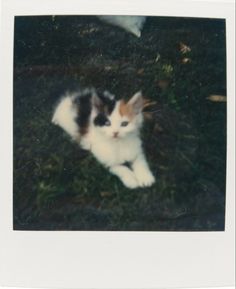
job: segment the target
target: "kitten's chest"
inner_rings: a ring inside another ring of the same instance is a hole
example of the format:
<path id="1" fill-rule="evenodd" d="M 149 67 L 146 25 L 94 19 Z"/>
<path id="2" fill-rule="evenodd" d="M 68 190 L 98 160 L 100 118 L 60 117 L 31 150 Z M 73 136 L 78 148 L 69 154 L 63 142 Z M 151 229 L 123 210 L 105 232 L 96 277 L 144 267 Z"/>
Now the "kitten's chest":
<path id="1" fill-rule="evenodd" d="M 140 151 L 141 147 L 141 142 L 136 136 L 135 138 L 122 140 L 110 140 L 112 141 L 104 140 L 99 140 L 92 142 L 91 147 L 91 151 L 98 160 L 105 165 L 109 166 L 118 165 L 127 162 L 133 161 L 137 156 Z"/>

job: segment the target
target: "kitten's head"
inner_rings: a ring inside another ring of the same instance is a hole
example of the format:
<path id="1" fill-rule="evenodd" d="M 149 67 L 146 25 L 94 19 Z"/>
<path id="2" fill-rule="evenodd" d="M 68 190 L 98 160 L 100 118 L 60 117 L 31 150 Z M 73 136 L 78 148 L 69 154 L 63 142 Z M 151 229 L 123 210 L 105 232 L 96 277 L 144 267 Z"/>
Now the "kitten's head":
<path id="1" fill-rule="evenodd" d="M 134 134 L 138 132 L 142 124 L 143 120 L 142 112 L 144 101 L 141 92 L 138 92 L 131 97 L 130 100 L 126 101 L 123 99 L 116 101 L 114 96 L 107 92 L 98 95 L 94 94 L 92 98 L 92 105 L 95 112 L 94 114 L 93 123 L 96 128 L 103 134 L 109 138 L 114 139 L 121 139 L 126 137 L 129 135 Z"/>

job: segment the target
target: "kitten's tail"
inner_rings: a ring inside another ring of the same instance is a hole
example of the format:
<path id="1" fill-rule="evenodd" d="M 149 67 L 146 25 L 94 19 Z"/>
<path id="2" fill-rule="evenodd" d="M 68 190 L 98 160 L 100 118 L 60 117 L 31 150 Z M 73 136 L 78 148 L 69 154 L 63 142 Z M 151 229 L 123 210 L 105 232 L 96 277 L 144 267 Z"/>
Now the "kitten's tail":
<path id="1" fill-rule="evenodd" d="M 79 141 L 80 134 L 79 133 L 79 128 L 76 122 L 76 119 L 78 115 L 78 109 L 74 103 L 73 101 L 74 99 L 74 95 L 70 95 L 68 94 L 63 97 L 59 102 L 56 107 L 52 118 L 52 123 L 61 127 L 66 133 L 70 135 L 73 140 Z"/>

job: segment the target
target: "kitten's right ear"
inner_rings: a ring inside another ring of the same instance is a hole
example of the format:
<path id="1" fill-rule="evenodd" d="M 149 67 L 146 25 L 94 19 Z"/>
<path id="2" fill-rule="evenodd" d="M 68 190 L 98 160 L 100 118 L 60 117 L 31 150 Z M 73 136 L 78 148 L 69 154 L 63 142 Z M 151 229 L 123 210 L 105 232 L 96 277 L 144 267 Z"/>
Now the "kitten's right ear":
<path id="1" fill-rule="evenodd" d="M 140 113 L 141 112 L 143 108 L 144 102 L 143 98 L 142 93 L 140 90 L 139 92 L 135 93 L 129 101 L 128 100 L 128 105 L 130 105 L 135 113 L 136 114 Z"/>

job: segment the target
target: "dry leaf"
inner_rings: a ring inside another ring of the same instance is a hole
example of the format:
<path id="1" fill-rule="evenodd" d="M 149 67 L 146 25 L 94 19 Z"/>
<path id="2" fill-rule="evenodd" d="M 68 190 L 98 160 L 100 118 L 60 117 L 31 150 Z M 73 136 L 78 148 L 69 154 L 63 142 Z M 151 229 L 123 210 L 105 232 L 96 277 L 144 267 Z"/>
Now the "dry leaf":
<path id="1" fill-rule="evenodd" d="M 109 197 L 113 194 L 110 192 L 106 191 L 102 191 L 101 193 L 100 191 L 100 196 L 103 197 Z"/>
<path id="2" fill-rule="evenodd" d="M 191 51 L 191 48 L 182 42 L 179 43 L 180 47 L 180 52 L 183 54 L 185 54 Z"/>
<path id="3" fill-rule="evenodd" d="M 157 132 L 163 132 L 164 129 L 157 123 L 156 123 L 154 127 L 154 131 Z"/>
<path id="4" fill-rule="evenodd" d="M 166 79 L 162 79 L 164 80 L 158 80 L 157 84 L 160 88 L 164 90 L 165 89 L 169 86 L 170 81 Z"/>
<path id="5" fill-rule="evenodd" d="M 158 52 L 155 60 L 155 62 L 158 62 L 161 57 L 159 53 Z"/>
<path id="6" fill-rule="evenodd" d="M 189 58 L 184 58 L 180 61 L 184 64 L 186 64 L 191 62 L 191 59 Z"/>
<path id="7" fill-rule="evenodd" d="M 144 118 L 147 120 L 152 120 L 153 118 L 153 114 L 150 112 L 143 112 Z"/>
<path id="8" fill-rule="evenodd" d="M 107 65 L 107 66 L 104 67 L 104 70 L 107 71 L 111 71 L 112 70 L 112 66 Z"/>
<path id="9" fill-rule="evenodd" d="M 137 70 L 137 74 L 141 75 L 142 74 L 144 73 L 144 68 L 140 68 L 142 69 Z"/>
<path id="10" fill-rule="evenodd" d="M 213 102 L 226 102 L 227 100 L 226 96 L 220 95 L 210 95 L 210 96 L 205 99 L 207 99 Z"/>

